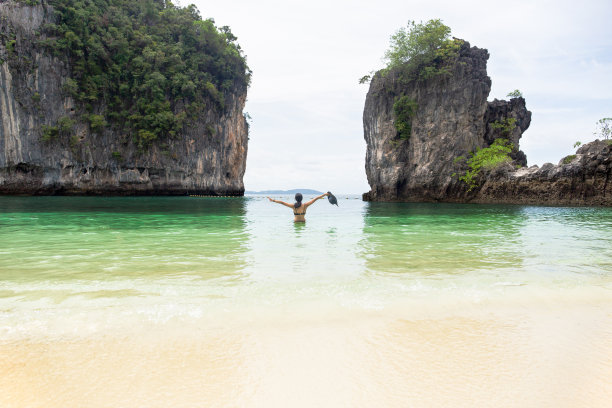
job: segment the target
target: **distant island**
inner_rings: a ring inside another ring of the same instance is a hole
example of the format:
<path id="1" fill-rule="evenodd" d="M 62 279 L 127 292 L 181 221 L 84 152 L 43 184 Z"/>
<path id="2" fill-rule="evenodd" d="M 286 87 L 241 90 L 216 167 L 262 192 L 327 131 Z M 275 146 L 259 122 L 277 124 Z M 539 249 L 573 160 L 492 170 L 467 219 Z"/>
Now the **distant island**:
<path id="1" fill-rule="evenodd" d="M 290 190 L 274 190 L 252 191 L 245 191 L 245 194 L 253 194 L 251 195 L 260 194 L 260 195 L 267 194 L 294 194 L 300 192 L 298 193 L 307 194 L 323 194 L 323 192 L 311 189 L 292 189 Z"/>

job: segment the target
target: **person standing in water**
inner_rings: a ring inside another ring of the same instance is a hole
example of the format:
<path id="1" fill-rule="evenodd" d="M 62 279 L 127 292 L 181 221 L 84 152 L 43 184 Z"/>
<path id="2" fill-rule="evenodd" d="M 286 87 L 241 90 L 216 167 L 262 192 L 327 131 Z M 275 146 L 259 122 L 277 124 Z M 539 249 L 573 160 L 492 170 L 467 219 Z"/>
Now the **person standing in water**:
<path id="1" fill-rule="evenodd" d="M 269 197 L 267 197 L 270 201 L 276 203 L 281 204 L 287 207 L 292 208 L 294 215 L 294 222 L 305 222 L 306 209 L 316 201 L 324 197 L 328 196 L 328 193 L 325 193 L 303 204 L 302 202 L 303 198 L 302 193 L 295 193 L 295 199 L 296 201 L 293 205 L 279 200 L 275 200 Z"/>

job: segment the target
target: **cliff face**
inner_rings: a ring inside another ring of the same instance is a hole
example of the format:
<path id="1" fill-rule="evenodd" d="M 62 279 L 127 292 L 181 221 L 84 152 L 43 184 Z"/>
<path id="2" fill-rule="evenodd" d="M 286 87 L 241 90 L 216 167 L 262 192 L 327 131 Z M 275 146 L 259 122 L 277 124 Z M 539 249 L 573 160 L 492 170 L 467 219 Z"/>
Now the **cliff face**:
<path id="1" fill-rule="evenodd" d="M 473 47 L 464 41 L 450 75 L 423 80 L 403 81 L 399 72 L 392 71 L 383 76 L 378 72 L 372 80 L 366 99 L 363 117 L 364 135 L 367 144 L 366 161 L 366 172 L 371 191 L 364 194 L 364 200 L 385 201 L 433 201 L 556 204 L 611 204 L 609 179 L 610 175 L 610 154 L 601 143 L 596 146 L 597 154 L 590 151 L 591 147 L 583 147 L 583 152 L 569 165 L 517 168 L 527 165 L 526 155 L 518 149 L 520 138 L 530 124 L 531 116 L 522 97 L 504 101 L 487 102 L 491 83 L 486 71 L 487 51 Z M 457 160 L 481 148 L 489 147 L 498 138 L 508 139 L 515 148 L 510 155 L 513 161 L 493 171 L 483 171 L 478 178 L 478 186 L 472 190 L 458 177 L 466 171 L 465 161 Z M 418 105 L 412 121 L 412 129 L 409 139 L 399 139 L 395 124 L 394 103 L 401 96 L 407 96 Z M 512 126 L 499 127 L 510 119 Z M 593 155 L 600 158 L 593 162 Z"/>
<path id="2" fill-rule="evenodd" d="M 248 128 L 243 112 L 246 96 L 246 87 L 235 89 L 225 94 L 225 110 L 209 109 L 196 120 L 185 126 L 183 133 L 140 150 L 120 129 L 109 127 L 99 131 L 92 131 L 88 125 L 76 121 L 71 133 L 50 141 L 43 141 L 43 130 L 46 125 L 55 124 L 62 117 L 76 117 L 75 102 L 61 90 L 71 72 L 68 65 L 38 46 L 44 25 L 54 21 L 51 7 L 46 5 L 28 6 L 11 1 L 0 2 L 0 121 L 0 194 L 206 194 L 239 195 L 244 193 L 243 178 L 246 163 Z M 94 113 L 101 113 L 104 107 L 102 101 L 94 105 Z"/>

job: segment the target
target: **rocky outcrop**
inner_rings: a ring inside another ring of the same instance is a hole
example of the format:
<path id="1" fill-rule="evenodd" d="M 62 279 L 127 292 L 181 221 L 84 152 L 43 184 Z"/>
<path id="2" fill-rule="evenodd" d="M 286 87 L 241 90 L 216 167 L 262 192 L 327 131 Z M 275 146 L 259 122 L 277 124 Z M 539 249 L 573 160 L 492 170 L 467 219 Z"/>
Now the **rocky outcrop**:
<path id="1" fill-rule="evenodd" d="M 596 140 L 579 148 L 576 155 L 569 156 L 561 160 L 558 165 L 548 163 L 541 166 L 524 167 L 517 170 L 510 164 L 501 166 L 488 174 L 474 201 L 485 203 L 544 204 L 581 205 L 612 205 L 612 141 L 605 141 Z"/>
<path id="2" fill-rule="evenodd" d="M 509 101 L 486 101 L 492 85 L 485 68 L 489 52 L 463 43 L 449 75 L 441 75 L 425 80 L 404 81 L 400 70 L 390 71 L 383 76 L 380 71 L 373 77 L 366 99 L 363 117 L 364 133 L 367 146 L 365 169 L 371 191 L 363 195 L 364 200 L 383 201 L 430 201 L 545 204 L 556 205 L 612 205 L 610 194 L 610 152 L 606 142 L 597 142 L 581 148 L 572 163 L 525 168 L 527 161 L 525 154 L 519 149 L 520 138 L 530 124 L 531 116 L 522 97 L 514 98 Z M 466 171 L 465 160 L 459 160 L 480 148 L 489 147 L 498 138 L 505 138 L 515 147 L 510 155 L 512 162 L 491 171 L 483 171 L 478 178 L 478 187 L 471 189 L 458 177 Z M 400 139 L 395 125 L 394 102 L 405 95 L 417 104 L 409 139 Z"/>
<path id="3" fill-rule="evenodd" d="M 509 140 L 516 149 L 510 154 L 516 165 L 527 166 L 527 159 L 525 154 L 519 148 L 520 139 L 529 126 L 531 121 L 531 112 L 526 109 L 524 98 L 513 98 L 509 101 L 501 101 L 496 99 L 492 102 L 487 102 L 487 108 L 484 120 L 486 124 L 486 131 L 484 137 L 485 145 L 490 146 L 497 138 L 505 138 Z M 499 129 L 492 128 L 491 124 L 503 122 L 509 118 L 516 119 L 515 126 L 511 131 L 505 134 Z"/>
<path id="4" fill-rule="evenodd" d="M 0 194 L 161 194 L 165 195 L 198 194 L 242 195 L 244 191 L 243 179 L 246 163 L 248 128 L 243 112 L 247 91 L 246 86 L 237 88 L 225 94 L 225 110 L 211 109 L 184 128 L 183 133 L 171 139 L 154 144 L 142 150 L 120 130 L 109 127 L 99 132 L 91 131 L 89 126 L 76 121 L 70 135 L 46 142 L 42 138 L 44 126 L 58 123 L 58 118 L 75 116 L 75 102 L 61 90 L 70 73 L 70 66 L 39 47 L 44 25 L 53 21 L 53 10 L 47 5 L 28 6 L 15 1 L 0 1 L 0 146 Z M 100 113 L 104 108 L 95 105 L 93 113 Z"/>

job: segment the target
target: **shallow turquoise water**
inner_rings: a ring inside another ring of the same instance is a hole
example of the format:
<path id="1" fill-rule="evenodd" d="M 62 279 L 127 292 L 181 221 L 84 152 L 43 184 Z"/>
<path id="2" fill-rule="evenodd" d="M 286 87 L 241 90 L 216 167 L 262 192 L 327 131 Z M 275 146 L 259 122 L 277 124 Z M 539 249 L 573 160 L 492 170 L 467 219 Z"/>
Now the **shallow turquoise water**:
<path id="1" fill-rule="evenodd" d="M 432 305 L 490 298 L 509 292 L 528 295 L 535 289 L 598 288 L 609 291 L 612 279 L 612 209 L 391 203 L 365 203 L 355 197 L 341 197 L 339 208 L 320 200 L 309 209 L 306 224 L 293 224 L 290 209 L 268 202 L 263 196 L 239 198 L 192 198 L 0 197 L 0 304 L 6 334 L 19 332 L 27 336 L 34 327 L 47 331 L 45 313 L 76 313 L 87 320 L 88 314 L 113 308 L 163 319 L 261 305 L 282 305 L 324 302 L 367 309 L 382 307 L 396 300 L 432 297 Z M 10 324 L 25 316 L 32 326 Z M 35 308 L 37 316 L 27 315 Z"/>
<path id="2" fill-rule="evenodd" d="M 291 210 L 256 196 L 241 198 L 200 198 L 0 197 L 0 407 L 120 406 L 177 407 L 210 406 L 330 406 L 383 406 L 608 407 L 612 394 L 612 209 L 434 204 L 365 203 L 355 197 L 341 197 L 338 208 L 320 200 L 308 210 L 306 224 L 294 224 Z"/>

